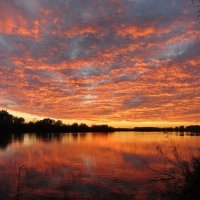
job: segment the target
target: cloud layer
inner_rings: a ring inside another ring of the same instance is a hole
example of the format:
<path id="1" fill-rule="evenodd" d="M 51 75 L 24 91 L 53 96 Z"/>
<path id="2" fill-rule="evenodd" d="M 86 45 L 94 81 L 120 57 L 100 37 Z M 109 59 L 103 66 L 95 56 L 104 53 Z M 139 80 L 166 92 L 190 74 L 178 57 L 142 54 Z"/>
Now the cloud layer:
<path id="1" fill-rule="evenodd" d="M 55 1 L 49 0 L 14 0 L 6 1 L 0 0 L 0 107 L 31 114 L 58 118 L 79 120 L 116 121 L 133 121 L 137 122 L 150 121 L 162 121 L 198 123 L 200 118 L 200 79 L 200 27 L 196 19 L 196 10 L 188 0 L 167 0 L 163 1 L 155 0 L 95 0 L 59 0 Z"/>

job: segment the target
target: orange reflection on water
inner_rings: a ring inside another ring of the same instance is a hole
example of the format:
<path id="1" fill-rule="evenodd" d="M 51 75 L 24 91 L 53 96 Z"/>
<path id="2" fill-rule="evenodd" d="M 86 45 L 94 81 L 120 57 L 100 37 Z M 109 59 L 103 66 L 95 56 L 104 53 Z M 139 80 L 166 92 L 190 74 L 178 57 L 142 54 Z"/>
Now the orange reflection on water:
<path id="1" fill-rule="evenodd" d="M 173 157 L 170 153 L 169 147 L 172 143 L 176 144 L 181 155 L 188 159 L 197 149 L 199 138 L 196 136 L 180 136 L 174 133 L 167 134 L 159 133 L 145 133 L 119 132 L 121 133 L 103 134 L 98 133 L 53 135 L 54 134 L 42 135 L 24 135 L 17 138 L 12 136 L 8 138 L 1 144 L 0 157 L 0 185 L 6 185 L 6 188 L 2 187 L 0 190 L 1 199 L 12 199 L 17 193 L 17 175 L 19 171 L 19 167 L 23 165 L 20 177 L 20 192 L 19 190 L 20 199 L 26 199 L 30 198 L 35 199 L 49 198 L 88 199 L 139 199 L 152 198 L 156 199 L 158 196 L 158 185 L 154 184 L 148 184 L 153 175 L 151 171 L 147 169 L 146 163 L 150 166 L 161 168 L 166 167 L 160 160 L 159 156 L 155 149 L 157 144 L 161 145 L 164 150 L 169 156 Z"/>

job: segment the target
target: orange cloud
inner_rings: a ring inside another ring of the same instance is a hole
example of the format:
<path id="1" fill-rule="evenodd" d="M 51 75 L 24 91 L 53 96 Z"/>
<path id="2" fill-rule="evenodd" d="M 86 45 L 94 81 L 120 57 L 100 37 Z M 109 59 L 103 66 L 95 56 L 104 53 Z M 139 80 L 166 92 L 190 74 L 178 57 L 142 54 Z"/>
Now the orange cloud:
<path id="1" fill-rule="evenodd" d="M 44 116 L 63 119 L 70 122 L 75 121 L 94 123 L 106 123 L 123 126 L 160 124 L 180 124 L 199 123 L 199 93 L 200 89 L 199 78 L 199 47 L 200 43 L 199 32 L 199 27 L 191 17 L 192 10 L 185 11 L 185 3 L 168 1 L 164 3 L 153 4 L 154 0 L 144 5 L 142 1 L 134 2 L 126 2 L 122 0 L 108 1 L 104 4 L 98 1 L 91 4 L 86 0 L 84 5 L 74 1 L 67 2 L 61 1 L 56 2 L 22 1 L 0 2 L 0 17 L 4 20 L 0 20 L 0 107 L 6 109 L 36 116 Z M 184 18 L 184 22 L 179 19 Z"/>

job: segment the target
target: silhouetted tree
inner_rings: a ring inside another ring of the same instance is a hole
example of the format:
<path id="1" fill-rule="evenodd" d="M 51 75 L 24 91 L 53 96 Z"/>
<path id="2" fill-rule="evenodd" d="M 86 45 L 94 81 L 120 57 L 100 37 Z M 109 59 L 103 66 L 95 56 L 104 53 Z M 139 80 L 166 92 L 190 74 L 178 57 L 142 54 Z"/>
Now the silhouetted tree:
<path id="1" fill-rule="evenodd" d="M 89 128 L 86 124 L 82 123 L 79 125 L 79 128 L 80 132 L 84 132 L 88 131 L 88 127 Z"/>
<path id="2" fill-rule="evenodd" d="M 174 131 L 179 132 L 189 132 L 193 134 L 199 134 L 200 132 L 200 126 L 196 125 L 186 127 L 182 126 L 174 128 L 170 127 L 171 128 L 146 127 L 136 127 L 131 129 L 125 128 L 114 128 L 110 126 L 106 125 L 93 125 L 90 127 L 83 123 L 79 125 L 78 123 L 73 123 L 72 125 L 68 125 L 64 124 L 61 120 L 57 120 L 57 121 L 53 119 L 47 118 L 34 122 L 30 122 L 26 123 L 25 122 L 24 118 L 18 117 L 16 117 L 10 114 L 7 111 L 3 110 L 1 111 L 0 112 L 0 133 L 3 132 L 12 132 L 17 133 L 15 132 L 21 133 L 25 132 L 30 133 L 53 133 L 70 132 L 74 133 L 83 132 L 100 132 L 104 133 L 118 131 L 132 131 L 159 132 L 170 132 Z"/>
<path id="3" fill-rule="evenodd" d="M 6 111 L 5 110 L 1 110 L 0 113 L 0 130 L 3 131 L 7 131 L 5 132 L 11 131 L 15 128 L 17 128 L 17 130 L 21 130 L 23 128 L 25 120 L 23 120 L 25 119 L 21 117 L 19 118 L 14 116 L 10 114 Z"/>
<path id="4" fill-rule="evenodd" d="M 0 123 L 4 125 L 8 124 L 12 124 L 14 121 L 14 116 L 13 116 L 6 111 L 5 110 L 1 110 L 3 111 L 0 111 Z"/>
<path id="5" fill-rule="evenodd" d="M 165 151 L 160 144 L 156 145 L 156 151 L 160 157 L 159 162 L 163 161 L 163 164 L 169 167 L 167 167 L 160 169 L 156 166 L 150 166 L 145 163 L 147 168 L 157 174 L 156 179 L 153 179 L 153 181 L 159 181 L 160 183 L 165 185 L 165 190 L 162 189 L 162 199 L 189 200 L 199 200 L 200 194 L 200 149 L 197 147 L 197 152 L 193 152 L 193 153 L 189 159 L 185 159 L 185 157 L 180 154 L 178 147 L 175 143 L 170 143 L 168 151 Z"/>
<path id="6" fill-rule="evenodd" d="M 78 127 L 79 129 L 78 123 L 73 123 L 70 128 L 71 132 L 78 132 Z"/>
<path id="7" fill-rule="evenodd" d="M 25 121 L 25 119 L 21 117 L 20 118 L 14 117 L 14 124 L 23 124 Z"/>
<path id="8" fill-rule="evenodd" d="M 63 122 L 61 120 L 57 120 L 54 124 L 57 126 L 63 126 Z"/>

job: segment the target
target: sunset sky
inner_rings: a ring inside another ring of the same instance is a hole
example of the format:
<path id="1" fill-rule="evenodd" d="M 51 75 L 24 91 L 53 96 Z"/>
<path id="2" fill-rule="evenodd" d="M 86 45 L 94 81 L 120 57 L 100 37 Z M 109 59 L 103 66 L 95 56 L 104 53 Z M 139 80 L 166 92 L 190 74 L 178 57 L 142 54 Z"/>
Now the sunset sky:
<path id="1" fill-rule="evenodd" d="M 116 127 L 186 125 L 200 123 L 200 25 L 197 18 L 197 10 L 189 0 L 0 0 L 0 109 L 6 109 L 29 120 L 45 117 L 63 119 L 66 123 L 79 122 L 85 122 L 89 124 L 108 124 Z"/>

